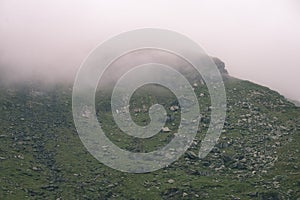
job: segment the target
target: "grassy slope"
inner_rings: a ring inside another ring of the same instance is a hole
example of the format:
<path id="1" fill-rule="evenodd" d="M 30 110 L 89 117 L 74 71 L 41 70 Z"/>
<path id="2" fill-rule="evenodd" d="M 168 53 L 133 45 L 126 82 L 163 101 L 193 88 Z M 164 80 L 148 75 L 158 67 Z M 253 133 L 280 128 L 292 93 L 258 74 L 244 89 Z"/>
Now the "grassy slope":
<path id="1" fill-rule="evenodd" d="M 72 120 L 71 107 L 71 90 L 66 87 L 59 87 L 41 91 L 37 88 L 23 87 L 15 87 L 11 89 L 1 88 L 0 97 L 0 187 L 0 199 L 54 199 L 58 198 L 67 199 L 189 199 L 195 198 L 218 199 L 295 199 L 300 196 L 300 173 L 299 132 L 300 110 L 277 93 L 268 89 L 249 82 L 231 79 L 226 82 L 228 101 L 228 111 L 226 123 L 219 144 L 228 143 L 227 147 L 219 147 L 202 160 L 195 159 L 186 154 L 170 166 L 152 173 L 144 174 L 133 174 L 123 173 L 109 168 L 99 162 L 88 153 L 82 144 L 77 134 Z M 172 137 L 174 130 L 169 134 L 160 134 L 148 140 L 137 140 L 123 135 L 112 122 L 111 115 L 101 94 L 97 100 L 97 109 L 108 135 L 116 144 L 125 149 L 138 152 L 147 152 L 166 144 Z M 188 150 L 196 153 L 209 122 L 209 100 L 206 88 L 198 87 L 195 94 L 205 93 L 205 97 L 199 97 L 202 113 L 204 119 L 200 125 L 195 145 Z M 174 99 L 171 93 L 158 96 L 147 95 L 142 91 L 134 96 L 132 100 L 133 107 L 150 106 L 153 102 L 165 103 L 166 109 Z M 147 113 L 137 113 L 133 118 L 138 124 L 146 124 L 149 120 Z M 179 113 L 168 112 L 175 117 L 173 123 L 178 123 L 180 117 Z M 168 183 L 168 179 L 173 179 L 175 183 Z M 253 156 L 256 151 L 258 158 Z M 174 127 L 169 122 L 168 127 Z M 243 158 L 247 159 L 244 164 Z M 276 157 L 277 161 L 273 162 Z"/>

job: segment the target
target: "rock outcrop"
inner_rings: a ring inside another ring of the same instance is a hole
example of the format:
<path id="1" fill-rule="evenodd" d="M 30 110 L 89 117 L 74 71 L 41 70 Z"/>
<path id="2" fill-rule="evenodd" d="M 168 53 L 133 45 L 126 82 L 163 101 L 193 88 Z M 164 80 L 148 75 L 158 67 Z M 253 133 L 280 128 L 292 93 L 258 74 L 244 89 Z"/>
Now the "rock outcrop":
<path id="1" fill-rule="evenodd" d="M 220 59 L 216 57 L 212 57 L 212 59 L 217 66 L 221 74 L 225 74 L 228 75 L 228 72 L 226 68 L 225 67 L 225 63 Z"/>

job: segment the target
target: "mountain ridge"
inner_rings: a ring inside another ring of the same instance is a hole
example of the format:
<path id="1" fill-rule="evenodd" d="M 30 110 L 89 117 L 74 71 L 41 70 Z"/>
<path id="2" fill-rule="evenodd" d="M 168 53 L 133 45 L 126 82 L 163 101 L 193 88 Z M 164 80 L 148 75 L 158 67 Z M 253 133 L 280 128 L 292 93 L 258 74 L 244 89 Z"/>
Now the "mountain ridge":
<path id="1" fill-rule="evenodd" d="M 262 86 L 226 75 L 224 80 L 227 96 L 227 116 L 221 136 L 217 144 L 205 159 L 198 159 L 197 153 L 210 122 L 210 102 L 208 90 L 203 84 L 194 85 L 194 91 L 197 96 L 202 116 L 197 136 L 188 150 L 179 160 L 164 168 L 153 173 L 139 174 L 133 174 L 123 173 L 109 168 L 93 158 L 80 141 L 73 121 L 71 105 L 72 89 L 71 85 L 57 84 L 50 87 L 45 87 L 35 83 L 0 86 L 0 168 L 1 172 L 0 179 L 0 199 L 39 199 L 44 198 L 61 199 L 198 199 L 297 199 L 300 195 L 300 175 L 299 171 L 300 163 L 299 143 L 300 137 L 300 109 L 288 101 L 279 93 Z M 125 135 L 121 132 L 113 121 L 108 97 L 99 90 L 96 95 L 96 110 L 98 118 L 108 138 L 121 148 L 135 152 L 150 152 L 168 143 L 172 138 L 180 119 L 180 110 L 170 109 L 178 103 L 172 93 L 163 88 L 159 88 L 159 92 L 151 95 L 151 91 L 158 89 L 157 86 L 147 86 L 134 93 L 130 106 L 131 115 L 136 124 L 143 125 L 149 123 L 148 108 L 155 103 L 159 103 L 164 106 L 168 114 L 168 120 L 166 124 L 170 132 L 162 132 L 147 140 L 136 139 Z"/>

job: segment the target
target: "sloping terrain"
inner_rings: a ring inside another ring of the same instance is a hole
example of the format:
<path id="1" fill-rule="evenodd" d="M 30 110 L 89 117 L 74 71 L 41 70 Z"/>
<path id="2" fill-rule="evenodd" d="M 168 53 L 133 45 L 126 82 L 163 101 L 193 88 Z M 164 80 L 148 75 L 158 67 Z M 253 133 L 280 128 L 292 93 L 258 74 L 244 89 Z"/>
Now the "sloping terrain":
<path id="1" fill-rule="evenodd" d="M 199 99 L 202 117 L 197 137 L 189 150 L 177 161 L 170 166 L 152 173 L 142 174 L 133 174 L 123 173 L 109 168 L 93 158 L 80 141 L 73 122 L 71 106 L 71 86 L 59 85 L 47 89 L 33 84 L 1 86 L 0 97 L 0 199 L 160 199 L 295 199 L 300 198 L 300 154 L 299 150 L 300 132 L 300 109 L 276 92 L 253 83 L 228 77 L 225 81 L 228 105 L 226 122 L 220 139 L 217 145 L 207 157 L 201 160 L 197 157 L 201 140 L 207 130 L 210 119 L 210 104 L 209 97 L 206 87 L 200 84 L 195 85 L 195 92 Z M 149 139 L 137 139 L 127 136 L 120 131 L 112 120 L 109 102 L 109 98 L 104 94 L 98 93 L 96 103 L 99 120 L 108 136 L 113 142 L 122 148 L 137 152 L 149 152 L 169 142 L 176 131 L 180 118 L 180 110 L 174 97 L 168 90 L 154 86 L 149 86 L 136 92 L 132 98 L 130 107 L 132 116 L 136 123 L 141 125 L 149 123 L 148 108 L 155 103 L 161 103 L 168 111 L 168 119 L 166 126 L 172 131 L 168 132 L 162 132 Z"/>

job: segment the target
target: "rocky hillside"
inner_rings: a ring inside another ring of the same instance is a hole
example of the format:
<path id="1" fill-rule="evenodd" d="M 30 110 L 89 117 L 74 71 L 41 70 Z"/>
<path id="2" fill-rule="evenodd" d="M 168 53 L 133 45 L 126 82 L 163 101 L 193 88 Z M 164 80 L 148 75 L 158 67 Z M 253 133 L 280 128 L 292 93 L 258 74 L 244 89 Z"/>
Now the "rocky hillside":
<path id="1" fill-rule="evenodd" d="M 207 157 L 201 160 L 197 156 L 201 141 L 208 127 L 210 120 L 210 104 L 209 95 L 206 87 L 200 83 L 193 85 L 200 104 L 202 117 L 198 133 L 190 149 L 177 161 L 165 168 L 152 173 L 142 174 L 132 174 L 124 173 L 108 168 L 91 156 L 80 141 L 73 123 L 71 105 L 71 86 L 59 85 L 48 88 L 32 84 L 1 86 L 0 91 L 0 199 L 139 199 L 295 199 L 300 198 L 300 154 L 299 150 L 300 132 L 300 109 L 276 92 L 253 83 L 228 77 L 225 81 L 228 105 L 226 122 L 219 142 Z M 130 107 L 132 116 L 136 123 L 141 125 L 149 123 L 148 108 L 155 103 L 161 103 L 168 111 L 168 119 L 166 125 L 168 129 L 149 139 L 136 139 L 122 133 L 113 122 L 108 97 L 98 91 L 96 102 L 99 119 L 108 137 L 116 144 L 122 148 L 136 152 L 148 152 L 158 148 L 169 142 L 173 136 L 180 120 L 180 108 L 174 96 L 168 90 L 149 85 L 136 92 L 132 98 Z M 222 62 L 216 61 L 222 69 Z"/>

